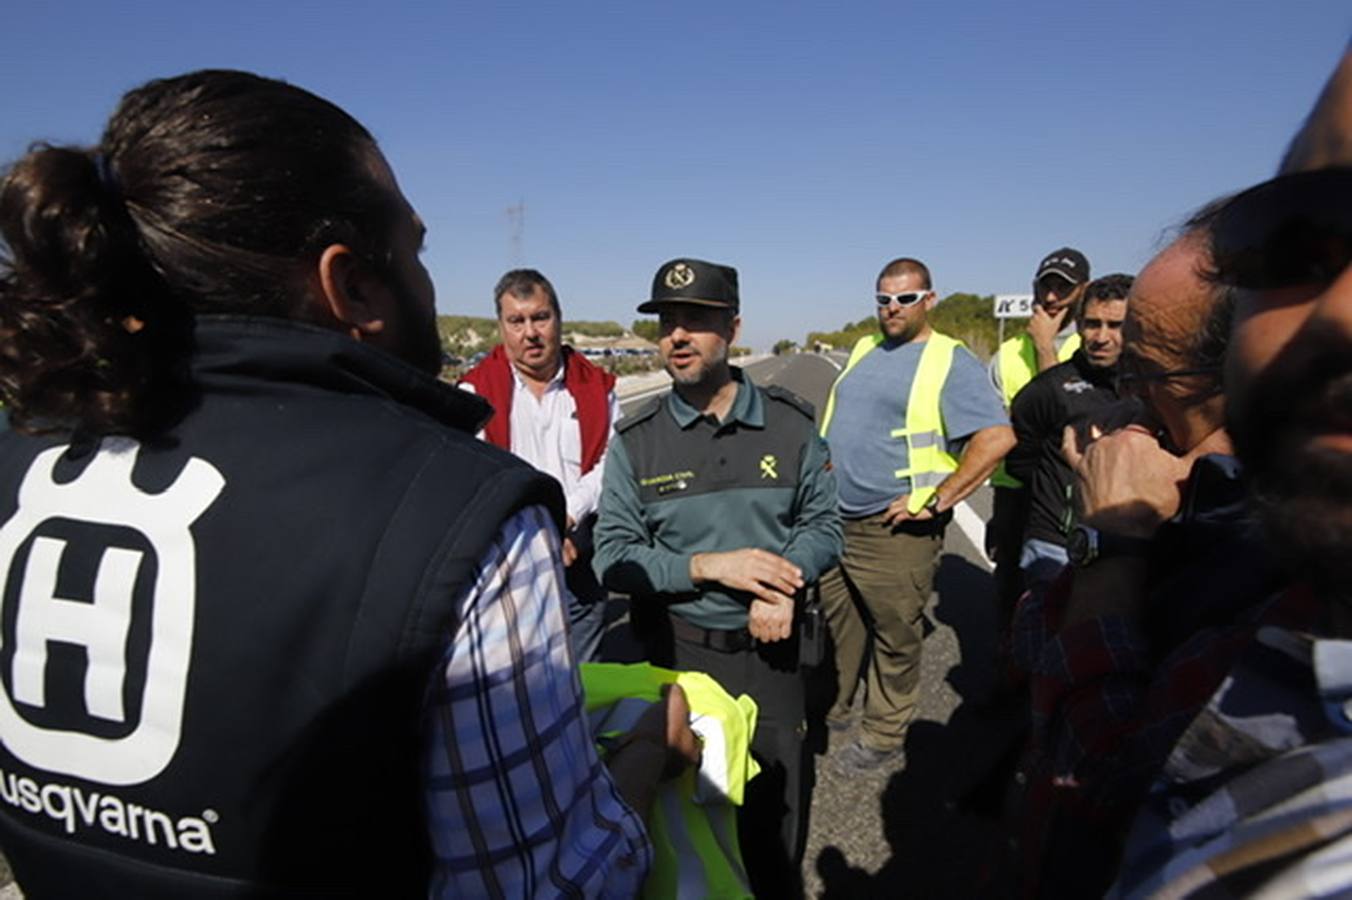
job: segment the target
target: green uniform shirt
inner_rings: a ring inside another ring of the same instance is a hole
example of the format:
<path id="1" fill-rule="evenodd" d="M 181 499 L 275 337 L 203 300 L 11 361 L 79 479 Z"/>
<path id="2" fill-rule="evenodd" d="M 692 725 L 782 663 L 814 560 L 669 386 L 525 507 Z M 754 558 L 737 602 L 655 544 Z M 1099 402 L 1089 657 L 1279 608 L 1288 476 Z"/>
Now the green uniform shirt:
<path id="1" fill-rule="evenodd" d="M 837 509 L 836 485 L 826 445 L 816 433 L 811 405 L 778 387 L 759 389 L 737 368 L 732 369 L 739 390 L 725 422 L 720 423 L 690 407 L 675 391 L 655 400 L 619 424 L 607 458 L 595 540 L 595 572 L 609 589 L 632 595 L 637 603 L 654 596 L 674 603 L 670 610 L 693 624 L 710 629 L 745 628 L 751 595 L 715 584 L 693 585 L 688 571 L 692 554 L 758 547 L 780 555 L 797 565 L 809 583 L 837 562 L 842 551 L 842 532 Z"/>

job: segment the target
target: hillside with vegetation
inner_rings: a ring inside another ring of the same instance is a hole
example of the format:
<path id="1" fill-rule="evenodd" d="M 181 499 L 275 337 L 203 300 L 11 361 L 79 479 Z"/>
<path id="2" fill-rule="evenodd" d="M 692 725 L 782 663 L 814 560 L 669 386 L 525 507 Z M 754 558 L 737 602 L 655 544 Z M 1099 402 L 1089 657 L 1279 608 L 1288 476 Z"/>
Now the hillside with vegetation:
<path id="1" fill-rule="evenodd" d="M 930 313 L 929 321 L 936 330 L 961 340 L 978 356 L 984 359 L 991 357 L 998 342 L 999 324 L 993 313 L 994 299 L 992 295 L 983 296 L 967 293 L 955 293 L 942 298 Z M 859 338 L 877 331 L 877 316 L 870 316 L 856 322 L 850 323 L 835 331 L 823 332 L 809 332 L 804 343 L 804 347 L 812 347 L 818 342 L 828 344 L 838 349 L 849 349 Z M 1004 338 L 1008 338 L 1026 331 L 1026 319 L 1010 319 L 1005 322 Z"/>

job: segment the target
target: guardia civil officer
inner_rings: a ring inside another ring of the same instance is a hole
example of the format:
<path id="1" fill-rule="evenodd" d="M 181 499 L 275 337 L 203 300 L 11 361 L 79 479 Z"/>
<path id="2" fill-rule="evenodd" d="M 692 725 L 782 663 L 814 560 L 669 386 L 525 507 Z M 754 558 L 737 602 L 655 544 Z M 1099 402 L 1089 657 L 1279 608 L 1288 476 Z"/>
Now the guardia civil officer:
<path id="1" fill-rule="evenodd" d="M 596 567 L 606 587 L 631 595 L 633 620 L 652 662 L 711 674 L 733 695 L 748 693 L 760 707 L 752 751 L 764 770 L 750 782 L 739 822 L 740 843 L 756 895 L 777 898 L 802 893 L 800 871 L 811 776 L 804 768 L 805 697 L 794 632 L 796 602 L 806 586 L 835 564 L 843 547 L 834 480 L 825 443 L 815 433 L 811 406 L 778 387 L 758 387 L 727 359 L 740 327 L 737 270 L 694 259 L 676 259 L 658 268 L 650 299 L 637 310 L 660 315 L 660 352 L 674 388 L 620 423 L 604 476 L 600 516 L 596 530 Z"/>

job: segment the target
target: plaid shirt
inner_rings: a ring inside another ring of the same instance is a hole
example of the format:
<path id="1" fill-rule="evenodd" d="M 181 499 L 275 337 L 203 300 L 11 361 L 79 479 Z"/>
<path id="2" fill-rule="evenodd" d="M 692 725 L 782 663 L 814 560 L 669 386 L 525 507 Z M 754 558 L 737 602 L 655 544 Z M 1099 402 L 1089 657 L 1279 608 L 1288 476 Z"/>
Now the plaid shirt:
<path id="1" fill-rule="evenodd" d="M 1023 896 L 1100 895 L 1111 876 L 1127 825 L 1181 734 L 1201 711 L 1263 624 L 1303 628 L 1311 621 L 1312 606 L 1295 595 L 1271 602 L 1279 577 L 1252 530 L 1237 466 L 1229 457 L 1205 457 L 1194 466 L 1180 516 L 1162 528 L 1152 550 L 1149 597 L 1142 620 L 1109 615 L 1061 627 L 1073 583 L 1071 569 L 1047 589 L 1027 594 L 1016 611 L 1011 641 L 1015 663 L 1030 676 L 1033 734 L 1021 765 L 1022 795 L 1015 834 L 1021 845 L 1018 863 Z"/>
<path id="2" fill-rule="evenodd" d="M 1064 577 L 1043 597 L 1027 597 L 1019 611 L 1018 638 L 1024 655 L 1035 646 L 1039 650 L 1032 675 L 1033 739 L 1022 768 L 1024 793 L 1018 831 L 1022 842 L 1020 882 L 1023 896 L 1098 896 L 1114 873 L 1127 825 L 1182 736 L 1219 689 L 1257 633 L 1266 626 L 1307 629 L 1320 619 L 1318 606 L 1304 592 L 1288 592 L 1250 608 L 1234 622 L 1197 632 L 1157 663 L 1151 655 L 1149 640 L 1139 624 L 1117 616 L 1092 619 L 1055 632 L 1072 582 Z"/>
<path id="3" fill-rule="evenodd" d="M 637 895 L 651 863 L 651 851 L 641 819 L 625 805 L 595 750 L 584 711 L 580 680 L 567 643 L 561 592 L 564 577 L 557 536 L 545 510 L 531 506 L 508 520 L 479 564 L 475 582 L 464 597 L 460 622 L 438 666 L 439 677 L 430 694 L 424 780 L 435 867 L 430 894 L 441 897 L 631 897 Z"/>
<path id="4" fill-rule="evenodd" d="M 1352 641 L 1318 638 L 1307 632 L 1263 626 L 1221 686 L 1175 744 L 1131 830 L 1120 879 L 1109 896 L 1304 897 L 1347 896 L 1352 877 L 1347 861 L 1352 853 L 1352 649 Z M 1300 588 L 1288 592 L 1276 605 L 1312 605 Z"/>
<path id="5" fill-rule="evenodd" d="M 1035 740 L 1058 786 L 1075 789 L 1086 783 L 1112 807 L 1120 794 L 1136 794 L 1131 786 L 1145 787 L 1174 741 L 1223 680 L 1238 652 L 1252 637 L 1257 623 L 1248 620 L 1198 633 L 1182 643 L 1160 663 L 1151 655 L 1151 643 L 1139 622 L 1118 616 L 1101 616 L 1056 632 L 1072 583 L 1068 577 L 1059 582 L 1042 598 L 1029 597 L 1020 614 L 1019 641 L 1040 648 L 1032 660 L 1031 690 Z"/>

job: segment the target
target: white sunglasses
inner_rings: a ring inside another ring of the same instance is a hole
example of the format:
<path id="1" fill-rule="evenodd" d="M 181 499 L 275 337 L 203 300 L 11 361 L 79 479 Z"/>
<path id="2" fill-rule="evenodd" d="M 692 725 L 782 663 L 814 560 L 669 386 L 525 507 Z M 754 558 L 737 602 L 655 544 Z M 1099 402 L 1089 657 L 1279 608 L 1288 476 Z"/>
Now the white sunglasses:
<path id="1" fill-rule="evenodd" d="M 927 291 L 915 291 L 892 294 L 879 291 L 874 296 L 879 307 L 889 306 L 893 301 L 904 307 L 911 306 L 928 296 L 932 292 Z"/>

